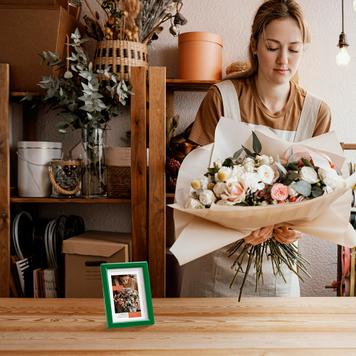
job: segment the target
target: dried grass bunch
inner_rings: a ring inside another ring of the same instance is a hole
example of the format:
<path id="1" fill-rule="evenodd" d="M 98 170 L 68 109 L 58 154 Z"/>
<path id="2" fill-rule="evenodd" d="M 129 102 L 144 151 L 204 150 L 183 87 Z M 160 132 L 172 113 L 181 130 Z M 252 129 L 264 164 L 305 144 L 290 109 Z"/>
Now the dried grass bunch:
<path id="1" fill-rule="evenodd" d="M 173 36 L 177 36 L 180 31 L 180 26 L 185 25 L 187 21 L 180 11 L 183 5 L 183 0 L 101 0 L 103 1 L 96 0 L 102 9 L 103 14 L 93 10 L 87 0 L 83 0 L 91 15 L 91 17 L 84 15 L 88 36 L 92 37 L 99 41 L 104 40 L 125 40 L 139 42 L 146 44 L 158 39 L 159 34 L 163 29 L 163 23 L 170 21 L 170 26 L 169 31 Z M 104 21 L 101 15 L 105 16 Z M 76 1 L 83 2 L 81 0 Z"/>

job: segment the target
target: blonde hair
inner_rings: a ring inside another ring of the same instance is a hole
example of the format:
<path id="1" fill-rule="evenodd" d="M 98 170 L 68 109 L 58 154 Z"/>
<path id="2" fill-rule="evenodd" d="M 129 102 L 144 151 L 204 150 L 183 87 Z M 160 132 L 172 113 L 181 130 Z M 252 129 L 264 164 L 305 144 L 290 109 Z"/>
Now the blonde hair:
<path id="1" fill-rule="evenodd" d="M 295 20 L 302 34 L 303 44 L 310 43 L 310 34 L 305 21 L 303 11 L 300 5 L 294 0 L 268 0 L 259 7 L 253 21 L 248 52 L 250 67 L 247 71 L 228 76 L 228 78 L 245 78 L 250 77 L 256 74 L 258 70 L 258 62 L 257 57 L 254 53 L 254 46 L 257 45 L 259 39 L 262 33 L 263 34 L 265 29 L 272 21 L 280 19 L 291 18 Z"/>

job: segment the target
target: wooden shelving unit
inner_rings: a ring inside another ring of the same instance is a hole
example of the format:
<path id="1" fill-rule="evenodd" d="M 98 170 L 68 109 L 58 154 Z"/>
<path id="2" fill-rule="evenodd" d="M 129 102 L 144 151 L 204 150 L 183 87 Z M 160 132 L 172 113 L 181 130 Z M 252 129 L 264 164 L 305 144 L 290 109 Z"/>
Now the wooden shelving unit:
<path id="1" fill-rule="evenodd" d="M 147 177 L 148 171 L 146 159 L 146 140 L 142 138 L 146 136 L 146 85 L 141 85 L 146 82 L 147 75 L 145 68 L 138 68 L 134 71 L 131 84 L 135 93 L 132 100 L 131 111 L 131 138 L 132 142 L 131 187 L 131 199 L 115 199 L 105 198 L 93 199 L 73 198 L 69 199 L 49 198 L 26 198 L 14 196 L 10 197 L 10 170 L 9 147 L 9 98 L 16 101 L 29 94 L 24 92 L 9 92 L 9 64 L 0 64 L 0 197 L 0 297 L 9 297 L 10 273 L 10 217 L 11 205 L 34 204 L 61 204 L 102 205 L 127 204 L 131 205 L 132 230 L 131 234 L 132 240 L 132 257 L 134 261 L 148 260 L 147 223 Z M 35 140 L 33 127 L 25 125 L 27 137 Z M 44 95 L 39 93 L 29 93 L 34 96 Z M 152 74 L 152 81 L 155 75 Z"/>
<path id="2" fill-rule="evenodd" d="M 164 67 L 150 67 L 148 71 L 144 68 L 138 67 L 132 68 L 131 79 L 132 90 L 134 94 L 131 100 L 131 199 L 90 199 L 74 198 L 70 199 L 10 197 L 10 180 L 8 136 L 9 132 L 8 121 L 9 99 L 18 100 L 29 93 L 20 92 L 9 92 L 9 64 L 0 64 L 0 192 L 1 196 L 0 207 L 0 296 L 4 297 L 9 295 L 10 257 L 10 204 L 81 204 L 85 205 L 130 204 L 131 210 L 132 260 L 137 261 L 148 260 L 150 269 L 152 292 L 154 297 L 164 297 L 166 293 L 166 204 L 174 201 L 174 194 L 166 194 L 165 182 L 166 136 L 166 119 L 170 112 L 174 112 L 174 91 L 205 91 L 216 81 L 188 81 L 176 79 L 166 79 L 166 71 Z M 43 95 L 39 93 L 30 93 L 33 97 Z M 146 151 L 149 147 L 148 165 Z M 25 129 L 31 130 L 31 126 Z"/>

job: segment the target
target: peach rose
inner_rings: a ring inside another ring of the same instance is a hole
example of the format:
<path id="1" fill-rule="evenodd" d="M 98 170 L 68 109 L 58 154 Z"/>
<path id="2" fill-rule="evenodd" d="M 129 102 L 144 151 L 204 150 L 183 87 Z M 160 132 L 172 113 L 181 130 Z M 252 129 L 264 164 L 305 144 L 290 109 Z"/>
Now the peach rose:
<path id="1" fill-rule="evenodd" d="M 233 204 L 242 202 L 245 198 L 245 190 L 243 185 L 239 182 L 231 182 L 226 185 L 226 188 L 223 194 L 221 194 L 221 199 L 225 200 L 225 201 L 230 203 Z"/>
<path id="2" fill-rule="evenodd" d="M 288 186 L 285 185 L 280 183 L 277 183 L 273 185 L 271 191 L 271 196 L 273 200 L 281 201 L 285 201 L 288 197 Z"/>

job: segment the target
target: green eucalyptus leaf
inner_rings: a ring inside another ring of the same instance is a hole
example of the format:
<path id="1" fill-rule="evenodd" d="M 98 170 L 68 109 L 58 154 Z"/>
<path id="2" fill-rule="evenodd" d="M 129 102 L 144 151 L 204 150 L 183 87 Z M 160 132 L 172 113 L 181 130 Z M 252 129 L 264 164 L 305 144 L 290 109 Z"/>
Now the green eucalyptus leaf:
<path id="1" fill-rule="evenodd" d="M 260 141 L 254 131 L 252 131 L 253 141 L 253 149 L 255 153 L 259 154 L 261 152 L 262 148 L 261 142 Z"/>
<path id="2" fill-rule="evenodd" d="M 242 145 L 241 145 L 243 149 L 249 157 L 253 157 L 254 158 L 256 154 L 252 152 L 244 146 Z"/>
<path id="3" fill-rule="evenodd" d="M 287 178 L 291 180 L 292 181 L 294 181 L 298 179 L 299 177 L 299 176 L 298 172 L 294 171 L 289 171 L 287 174 Z"/>
<path id="4" fill-rule="evenodd" d="M 302 181 L 295 182 L 291 184 L 291 187 L 297 192 L 305 197 L 309 197 L 311 193 L 312 189 L 312 188 L 311 184 L 305 181 L 301 180 Z"/>
<path id="5" fill-rule="evenodd" d="M 323 189 L 319 186 L 315 185 L 313 185 L 311 193 L 314 198 L 318 197 L 324 194 L 324 193 Z"/>
<path id="6" fill-rule="evenodd" d="M 242 149 L 241 147 L 239 150 L 234 153 L 233 158 L 233 159 L 238 160 L 241 155 L 244 151 L 243 147 Z"/>

